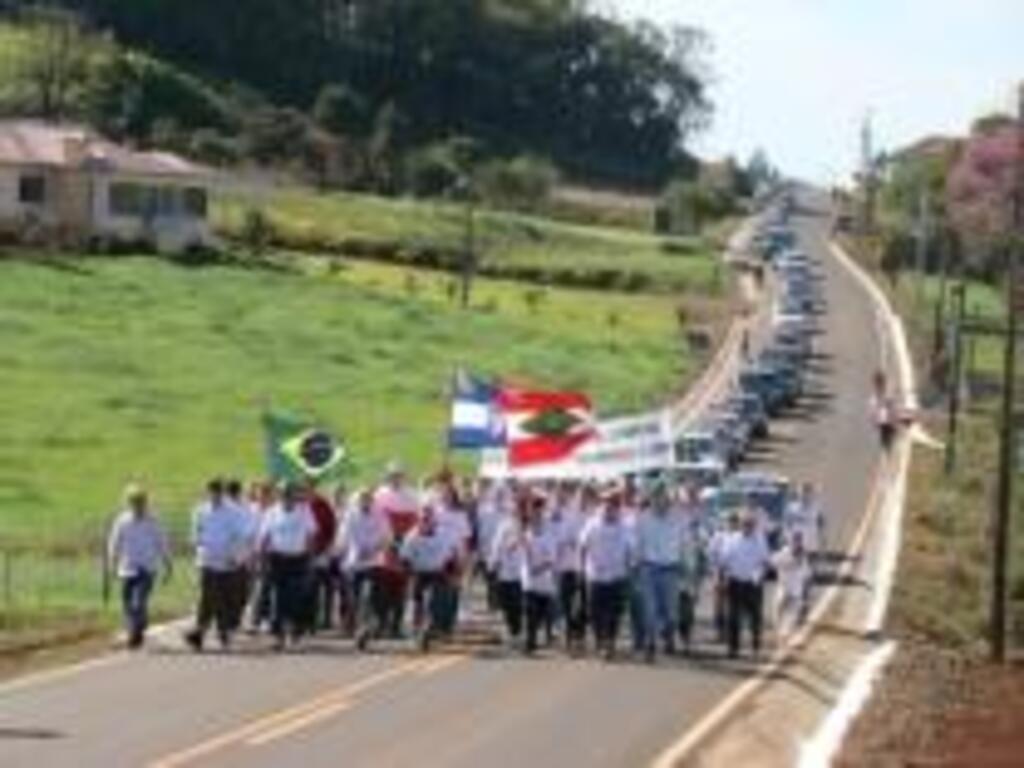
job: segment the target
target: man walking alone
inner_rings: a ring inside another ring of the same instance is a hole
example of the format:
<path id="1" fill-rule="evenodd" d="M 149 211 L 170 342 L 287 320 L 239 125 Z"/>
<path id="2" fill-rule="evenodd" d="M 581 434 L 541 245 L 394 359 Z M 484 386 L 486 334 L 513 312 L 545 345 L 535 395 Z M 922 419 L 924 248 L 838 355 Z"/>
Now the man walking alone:
<path id="1" fill-rule="evenodd" d="M 141 487 L 133 485 L 127 488 L 124 494 L 125 509 L 116 518 L 110 532 L 107 551 L 108 567 L 113 567 L 121 583 L 122 608 L 129 649 L 134 650 L 142 647 L 148 623 L 148 607 L 150 595 L 161 564 L 165 571 L 165 579 L 170 579 L 172 572 L 172 560 L 165 532 L 150 510 L 148 494 Z"/>

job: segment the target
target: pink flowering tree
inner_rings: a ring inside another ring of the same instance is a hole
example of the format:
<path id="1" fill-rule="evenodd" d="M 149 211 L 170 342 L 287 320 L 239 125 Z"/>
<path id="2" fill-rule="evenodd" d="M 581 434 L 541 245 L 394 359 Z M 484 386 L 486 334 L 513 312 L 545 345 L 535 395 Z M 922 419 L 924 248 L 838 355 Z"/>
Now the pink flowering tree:
<path id="1" fill-rule="evenodd" d="M 1012 235 L 1013 194 L 1016 181 L 1016 165 L 1019 149 L 1018 129 L 1011 120 L 992 119 L 977 127 L 973 135 L 967 141 L 959 159 L 950 172 L 946 188 L 946 208 L 951 222 L 958 231 L 973 258 L 987 258 L 995 248 Z"/>

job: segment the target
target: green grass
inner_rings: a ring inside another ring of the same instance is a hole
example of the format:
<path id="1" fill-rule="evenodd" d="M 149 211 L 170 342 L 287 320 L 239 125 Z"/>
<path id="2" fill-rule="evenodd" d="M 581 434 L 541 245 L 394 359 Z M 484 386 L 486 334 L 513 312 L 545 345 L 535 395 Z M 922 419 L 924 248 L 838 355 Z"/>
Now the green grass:
<path id="1" fill-rule="evenodd" d="M 282 274 L 225 267 L 190 270 L 146 257 L 60 262 L 62 268 L 23 261 L 0 261 L 0 418 L 5 436 L 0 446 L 0 538 L 72 545 L 97 536 L 125 481 L 140 477 L 154 488 L 161 508 L 179 529 L 204 477 L 218 471 L 254 475 L 261 470 L 259 414 L 268 405 L 314 415 L 345 433 L 366 480 L 391 456 L 401 457 L 421 472 L 437 464 L 446 412 L 444 389 L 455 364 L 549 386 L 579 387 L 590 391 L 604 410 L 636 409 L 657 401 L 692 372 L 692 361 L 683 359 L 671 303 L 652 297 L 602 296 L 550 290 L 534 313 L 526 307 L 520 286 L 481 284 L 481 306 L 465 314 L 434 295 L 405 295 L 404 276 L 373 265 L 356 265 L 337 274 Z M 618 322 L 609 322 L 609 307 L 616 307 Z"/>
<path id="2" fill-rule="evenodd" d="M 514 213 L 479 210 L 475 217 L 477 243 L 483 266 L 500 269 L 531 268 L 577 272 L 635 273 L 647 278 L 652 289 L 671 293 L 691 289 L 700 292 L 720 281 L 714 245 L 701 239 L 666 239 L 640 232 L 611 227 L 589 227 Z M 428 247 L 456 250 L 464 247 L 466 227 L 466 209 L 453 203 L 381 198 L 347 193 L 320 194 L 297 187 L 229 197 L 215 209 L 215 222 L 220 231 L 235 235 L 241 230 L 244 213 L 251 207 L 265 208 L 277 232 L 286 242 L 315 243 L 331 246 L 351 240 L 391 243 L 407 248 Z"/>

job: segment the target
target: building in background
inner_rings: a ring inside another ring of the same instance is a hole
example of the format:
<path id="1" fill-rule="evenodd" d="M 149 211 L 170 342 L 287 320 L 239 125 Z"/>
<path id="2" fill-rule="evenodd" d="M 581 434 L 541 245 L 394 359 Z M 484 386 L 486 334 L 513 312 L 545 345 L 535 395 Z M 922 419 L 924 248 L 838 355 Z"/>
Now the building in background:
<path id="1" fill-rule="evenodd" d="M 171 153 L 138 151 L 110 142 L 84 127 L 19 120 L 0 122 L 0 232 L 10 240 L 100 249 L 116 245 L 138 245 L 173 252 L 211 244 L 212 238 L 207 215 L 215 176 L 208 170 Z"/>

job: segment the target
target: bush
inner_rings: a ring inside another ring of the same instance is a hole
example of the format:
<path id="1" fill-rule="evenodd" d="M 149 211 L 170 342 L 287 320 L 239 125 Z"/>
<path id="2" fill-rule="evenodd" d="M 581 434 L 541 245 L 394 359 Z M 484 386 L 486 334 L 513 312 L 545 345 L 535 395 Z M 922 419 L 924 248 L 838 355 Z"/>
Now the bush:
<path id="1" fill-rule="evenodd" d="M 435 144 L 411 154 L 406 167 L 406 185 L 413 195 L 420 197 L 441 197 L 450 193 L 459 183 L 460 174 L 450 155 L 447 147 L 442 144 Z"/>
<path id="2" fill-rule="evenodd" d="M 484 165 L 477 173 L 477 185 L 483 198 L 495 206 L 527 211 L 542 211 L 548 204 L 552 191 L 558 179 L 557 171 L 548 161 L 529 156 L 522 156 L 509 161 L 495 160 Z"/>

